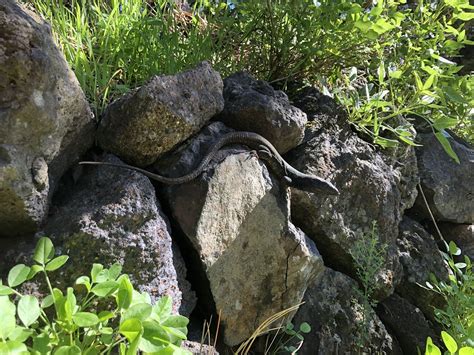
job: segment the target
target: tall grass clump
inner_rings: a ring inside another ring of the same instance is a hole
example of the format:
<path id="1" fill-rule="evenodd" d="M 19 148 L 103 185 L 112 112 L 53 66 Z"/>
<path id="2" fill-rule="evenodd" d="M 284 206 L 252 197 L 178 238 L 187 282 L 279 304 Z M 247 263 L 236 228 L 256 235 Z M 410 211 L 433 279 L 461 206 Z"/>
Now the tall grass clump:
<path id="1" fill-rule="evenodd" d="M 33 7 L 51 23 L 56 40 L 66 57 L 97 114 L 115 97 L 140 84 L 155 74 L 171 74 L 186 69 L 200 61 L 212 58 L 212 43 L 210 33 L 206 31 L 205 20 L 199 16 L 198 12 L 190 13 L 183 10 L 171 2 L 164 0 L 153 2 L 153 6 L 142 0 L 72 0 L 68 1 L 58 0 L 32 0 Z"/>

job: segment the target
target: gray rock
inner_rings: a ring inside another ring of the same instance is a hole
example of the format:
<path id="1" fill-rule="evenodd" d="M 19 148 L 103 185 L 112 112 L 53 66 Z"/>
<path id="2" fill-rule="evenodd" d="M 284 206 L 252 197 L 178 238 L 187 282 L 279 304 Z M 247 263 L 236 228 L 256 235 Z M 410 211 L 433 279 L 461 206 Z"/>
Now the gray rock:
<path id="1" fill-rule="evenodd" d="M 174 218 L 199 254 L 217 310 L 221 311 L 221 321 L 225 329 L 223 339 L 227 345 L 233 346 L 248 338 L 260 323 L 272 315 L 300 302 L 308 284 L 322 270 L 322 261 L 312 242 L 289 221 L 289 203 L 286 189 L 282 188 L 270 175 L 265 165 L 252 154 L 245 150 L 225 149 L 211 164 L 205 173 L 191 183 L 166 188 L 168 199 Z M 192 169 L 195 164 L 192 160 L 199 160 L 201 156 L 195 152 L 205 151 L 215 138 L 227 130 L 217 122 L 207 128 L 182 151 L 176 154 L 171 175 L 182 175 Z"/>
<path id="2" fill-rule="evenodd" d="M 155 191 L 149 179 L 138 173 L 111 167 L 100 166 L 90 168 L 72 191 L 59 191 L 65 196 L 58 196 L 59 202 L 41 234 L 48 235 L 61 253 L 69 255 L 69 260 L 62 270 L 60 275 L 54 276 L 58 287 L 63 289 L 74 284 L 77 277 L 89 274 L 93 263 L 100 263 L 107 267 L 117 262 L 123 266 L 122 273 L 128 273 L 135 288 L 149 293 L 153 300 L 164 295 L 169 295 L 173 298 L 174 310 L 188 316 L 194 307 L 196 300 L 185 277 L 186 269 L 181 256 L 172 243 L 167 220 L 161 211 L 160 206 L 155 196 Z M 16 257 L 15 264 L 26 259 L 17 250 L 9 253 Z M 119 159 L 109 156 L 104 160 L 120 164 Z"/>
<path id="3" fill-rule="evenodd" d="M 189 351 L 193 354 L 208 355 L 220 355 L 217 351 L 214 346 L 198 343 L 200 342 L 188 341 L 189 340 L 185 341 L 181 344 L 181 348 L 183 348 Z"/>
<path id="4" fill-rule="evenodd" d="M 217 118 L 227 125 L 237 130 L 256 132 L 269 140 L 276 148 L 280 153 L 284 153 L 301 143 L 304 136 L 304 128 L 307 121 L 306 114 L 297 108 L 291 105 L 286 94 L 281 91 L 274 90 L 267 82 L 253 79 L 250 75 L 244 72 L 240 72 L 230 76 L 224 80 L 224 90 L 225 106 L 223 111 Z"/>
<path id="5" fill-rule="evenodd" d="M 474 224 L 474 150 L 469 146 L 462 144 L 460 140 L 448 138 L 453 149 L 459 158 L 461 164 L 458 164 L 448 156 L 441 145 L 432 133 L 418 135 L 423 146 L 417 149 L 417 154 L 422 188 L 428 201 L 428 204 L 436 220 L 439 221 L 469 224 Z M 430 219 L 429 213 L 421 196 L 419 196 L 416 202 L 414 210 L 418 218 Z"/>
<path id="6" fill-rule="evenodd" d="M 450 241 L 454 241 L 461 250 L 463 255 L 465 255 L 469 257 L 471 261 L 474 261 L 474 224 L 462 224 L 444 223 L 440 223 L 439 226 L 445 239 L 449 242 Z"/>
<path id="7" fill-rule="evenodd" d="M 416 354 L 418 349 L 423 350 L 425 349 L 427 337 L 431 337 L 435 341 L 439 334 L 432 329 L 431 322 L 426 319 L 421 310 L 413 305 L 405 299 L 396 294 L 392 295 L 379 304 L 377 308 L 377 313 L 384 324 L 392 330 L 396 337 L 402 349 L 404 354 Z"/>
<path id="8" fill-rule="evenodd" d="M 0 237 L 30 235 L 34 233 L 47 214 L 49 201 L 61 176 L 93 143 L 95 125 L 92 113 L 77 80 L 67 64 L 59 49 L 55 46 L 49 25 L 36 15 L 12 0 L 5 0 L 0 3 Z"/>
<path id="9" fill-rule="evenodd" d="M 443 299 L 436 293 L 421 287 L 418 285 L 424 285 L 432 272 L 439 280 L 447 280 L 448 276 L 448 270 L 442 258 L 441 254 L 433 237 L 418 223 L 405 216 L 400 224 L 400 235 L 397 241 L 399 259 L 403 269 L 403 276 L 400 283 L 397 287 L 397 292 L 402 296 L 422 310 L 427 317 L 432 320 L 434 319 L 433 311 L 433 307 L 443 308 L 444 304 Z"/>
<path id="10" fill-rule="evenodd" d="M 401 353 L 380 320 L 372 309 L 364 315 L 363 307 L 364 301 L 356 294 L 357 283 L 349 277 L 326 267 L 321 277 L 308 288 L 303 299 L 304 303 L 299 309 L 292 322 L 297 327 L 305 321 L 311 325 L 311 333 L 304 335 L 305 340 L 298 354 L 306 355 L 322 354 L 354 354 L 358 353 L 397 354 Z"/>
<path id="11" fill-rule="evenodd" d="M 211 117 L 221 111 L 224 106 L 224 100 L 222 95 L 223 85 L 221 77 L 207 62 L 203 62 L 193 69 L 179 74 L 167 76 L 156 76 L 143 86 L 136 89 L 109 105 L 100 124 L 98 132 L 98 143 L 104 150 L 114 153 L 130 164 L 140 166 L 150 165 L 165 153 L 169 151 L 201 129 Z"/>
<path id="12" fill-rule="evenodd" d="M 384 264 L 377 276 L 377 297 L 383 298 L 392 293 L 400 275 L 400 267 L 396 251 L 396 240 L 398 236 L 398 226 L 405 208 L 410 208 L 416 195 L 415 188 L 418 180 L 416 176 L 406 175 L 407 168 L 390 164 L 390 160 L 373 147 L 356 136 L 351 130 L 343 113 L 336 115 L 319 115 L 307 129 L 304 143 L 288 154 L 288 161 L 296 168 L 304 172 L 319 176 L 332 182 L 340 191 L 340 196 L 325 196 L 294 190 L 292 197 L 293 221 L 309 236 L 315 241 L 324 258 L 326 264 L 344 272 L 352 277 L 357 278 L 356 270 L 352 254 L 355 243 L 371 232 L 373 221 L 377 223 L 379 243 L 387 245 L 384 255 Z"/>

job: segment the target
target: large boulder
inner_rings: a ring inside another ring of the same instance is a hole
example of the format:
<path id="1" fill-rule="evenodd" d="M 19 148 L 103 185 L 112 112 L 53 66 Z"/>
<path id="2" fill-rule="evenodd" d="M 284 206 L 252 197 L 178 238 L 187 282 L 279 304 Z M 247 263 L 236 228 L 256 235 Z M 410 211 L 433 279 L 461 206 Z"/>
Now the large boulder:
<path id="1" fill-rule="evenodd" d="M 54 42 L 50 26 L 36 15 L 12 0 L 0 1 L 0 237 L 30 235 L 34 233 L 47 214 L 49 202 L 61 176 L 93 143 L 95 125 L 92 113 L 77 80 Z"/>
<path id="2" fill-rule="evenodd" d="M 178 249 L 173 246 L 167 221 L 155 196 L 155 190 L 148 178 L 139 173 L 112 167 L 100 166 L 89 168 L 74 187 L 59 191 L 53 213 L 41 233 L 49 236 L 58 249 L 70 257 L 67 263 L 61 270 L 61 274 L 54 278 L 57 286 L 62 289 L 72 285 L 78 276 L 89 274 L 92 264 L 98 262 L 108 267 L 115 263 L 121 264 L 123 273 L 127 273 L 136 288 L 149 293 L 153 300 L 164 295 L 172 296 L 175 311 L 179 310 L 183 315 L 189 315 L 195 305 L 195 298 L 183 273 L 186 269 Z M 9 253 L 16 259 L 15 263 L 24 261 L 26 252 L 18 249 Z M 104 161 L 120 163 L 120 159 L 108 155 Z"/>
<path id="3" fill-rule="evenodd" d="M 425 349 L 426 340 L 428 336 L 436 340 L 438 337 L 438 332 L 433 331 L 432 324 L 424 315 L 421 310 L 409 302 L 405 299 L 394 293 L 378 305 L 377 309 L 377 313 L 384 324 L 388 328 L 392 331 L 401 347 L 404 354 L 417 354 L 417 349 L 421 350 Z"/>
<path id="4" fill-rule="evenodd" d="M 170 150 L 200 130 L 210 118 L 221 111 L 224 106 L 224 100 L 222 95 L 223 85 L 220 75 L 206 62 L 202 62 L 196 68 L 175 75 L 161 76 L 155 76 L 149 82 L 125 95 L 108 106 L 101 121 L 98 131 L 98 143 L 105 150 L 113 153 L 131 165 L 143 166 L 150 165 L 166 152 Z"/>
<path id="5" fill-rule="evenodd" d="M 297 326 L 305 321 L 311 325 L 311 332 L 305 336 L 304 344 L 297 354 L 307 355 L 324 354 L 352 354 L 365 352 L 372 353 L 401 354 L 400 350 L 389 334 L 380 320 L 364 299 L 357 295 L 358 284 L 349 277 L 327 267 L 320 277 L 309 287 L 303 299 L 305 303 L 301 306 L 293 319 L 293 323 Z"/>
<path id="6" fill-rule="evenodd" d="M 224 109 L 217 118 L 228 126 L 238 130 L 255 132 L 267 138 L 276 148 L 280 153 L 284 153 L 301 143 L 304 136 L 304 128 L 307 121 L 306 113 L 291 105 L 286 94 L 280 90 L 275 90 L 266 82 L 254 79 L 248 74 L 244 72 L 239 72 L 230 76 L 224 80 L 224 92 L 225 104 Z"/>
<path id="7" fill-rule="evenodd" d="M 326 264 L 357 279 L 357 275 L 354 256 L 356 245 L 363 242 L 371 235 L 373 222 L 376 222 L 377 232 L 375 236 L 378 246 L 386 246 L 383 256 L 384 262 L 377 276 L 377 297 L 383 298 L 392 293 L 399 278 L 401 270 L 397 254 L 398 225 L 405 209 L 412 206 L 416 195 L 416 185 L 418 181 L 414 153 L 410 147 L 403 151 L 403 155 L 408 162 L 409 168 L 392 163 L 395 159 L 386 156 L 352 132 L 342 109 L 332 111 L 327 109 L 328 114 L 317 112 L 312 112 L 313 120 L 306 130 L 305 142 L 287 154 L 289 162 L 299 170 L 324 178 L 332 182 L 340 191 L 340 196 L 327 196 L 294 190 L 292 196 L 292 216 L 295 224 L 314 240 L 324 259 Z"/>
<path id="8" fill-rule="evenodd" d="M 417 154 L 422 188 L 434 217 L 438 221 L 468 224 L 474 224 L 474 171 L 474 149 L 453 136 L 448 138 L 452 148 L 459 158 L 460 164 L 456 163 L 445 151 L 435 136 L 431 133 L 419 134 L 419 139 L 422 146 L 417 149 Z M 417 200 L 412 212 L 419 219 L 430 219 L 430 215 L 421 194 Z"/>
<path id="9" fill-rule="evenodd" d="M 276 313 L 299 303 L 309 283 L 318 275 L 322 268 L 322 261 L 312 241 L 290 222 L 289 200 L 286 189 L 275 180 L 261 161 L 245 148 L 237 149 L 223 149 L 199 178 L 187 184 L 167 187 L 166 191 L 173 216 L 199 255 L 201 267 L 206 275 L 216 308 L 220 313 L 221 321 L 225 329 L 224 340 L 227 345 L 233 346 L 248 338 L 260 323 Z M 190 171 L 202 157 L 202 152 L 227 130 L 222 123 L 216 122 L 208 127 L 182 150 L 176 153 L 173 163 L 169 160 L 160 167 L 162 173 L 165 166 L 172 167 L 167 175 L 178 176 Z"/>
<path id="10" fill-rule="evenodd" d="M 403 269 L 403 275 L 400 283 L 397 287 L 397 292 L 402 296 L 422 310 L 425 315 L 430 319 L 434 320 L 433 307 L 443 308 L 444 305 L 443 298 L 435 292 L 419 286 L 425 286 L 426 282 L 430 280 L 430 274 L 434 274 L 438 280 L 448 280 L 448 269 L 444 262 L 440 252 L 434 239 L 420 224 L 405 216 L 400 224 L 400 234 L 397 242 L 399 259 Z"/>

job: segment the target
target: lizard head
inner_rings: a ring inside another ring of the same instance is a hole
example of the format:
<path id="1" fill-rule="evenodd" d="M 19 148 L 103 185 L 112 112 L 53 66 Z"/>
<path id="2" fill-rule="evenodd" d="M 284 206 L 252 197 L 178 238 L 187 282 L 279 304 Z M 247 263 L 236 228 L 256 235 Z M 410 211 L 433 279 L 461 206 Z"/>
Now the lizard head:
<path id="1" fill-rule="evenodd" d="M 302 174 L 299 176 L 292 176 L 289 182 L 288 180 L 288 185 L 292 187 L 303 191 L 333 195 L 339 195 L 339 191 L 332 183 L 328 181 L 313 175 Z"/>

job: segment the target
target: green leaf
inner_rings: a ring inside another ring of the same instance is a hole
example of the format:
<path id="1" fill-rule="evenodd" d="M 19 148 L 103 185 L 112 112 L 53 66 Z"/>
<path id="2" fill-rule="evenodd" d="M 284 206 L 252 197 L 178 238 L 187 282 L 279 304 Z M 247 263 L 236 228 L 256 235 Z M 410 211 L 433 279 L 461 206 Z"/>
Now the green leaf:
<path id="1" fill-rule="evenodd" d="M 435 135 L 443 147 L 446 153 L 454 160 L 459 164 L 460 164 L 459 158 L 452 148 L 449 141 L 448 140 L 441 132 L 436 132 Z"/>
<path id="2" fill-rule="evenodd" d="M 110 267 L 108 275 L 110 280 L 115 281 L 117 278 L 120 274 L 122 270 L 122 266 L 120 264 L 116 263 Z"/>
<path id="3" fill-rule="evenodd" d="M 459 248 L 458 247 L 454 241 L 450 241 L 448 247 L 449 245 L 449 253 L 457 256 L 461 254 L 461 249 Z"/>
<path id="4" fill-rule="evenodd" d="M 11 340 L 23 343 L 25 341 L 32 335 L 34 331 L 33 330 L 21 327 L 17 327 L 10 333 L 9 338 L 9 340 Z"/>
<path id="5" fill-rule="evenodd" d="M 143 351 L 149 353 L 159 352 L 170 343 L 170 337 L 166 330 L 156 321 L 144 321 L 143 324 L 144 332 L 139 347 Z"/>
<path id="6" fill-rule="evenodd" d="M 18 304 L 18 315 L 23 324 L 27 327 L 36 321 L 40 315 L 41 311 L 38 300 L 34 296 L 28 295 L 26 296 L 22 296 Z"/>
<path id="7" fill-rule="evenodd" d="M 42 354 L 49 354 L 51 349 L 51 345 L 50 343 L 48 334 L 44 333 L 40 334 L 40 335 L 33 337 L 33 349 L 37 351 L 37 353 Z"/>
<path id="8" fill-rule="evenodd" d="M 463 347 L 459 349 L 458 355 L 474 355 L 474 347 Z"/>
<path id="9" fill-rule="evenodd" d="M 129 276 L 124 275 L 119 278 L 119 289 L 117 295 L 117 304 L 120 310 L 121 309 L 127 309 L 131 304 L 133 297 L 133 286 L 130 281 L 128 277 Z"/>
<path id="10" fill-rule="evenodd" d="M 150 315 L 152 311 L 152 306 L 146 303 L 140 303 L 132 306 L 128 309 L 125 312 L 122 316 L 122 320 L 125 320 L 130 318 L 134 318 L 138 319 L 142 321 L 146 320 Z"/>
<path id="11" fill-rule="evenodd" d="M 103 270 L 103 265 L 95 263 L 92 268 L 91 271 L 91 279 L 94 284 L 96 282 L 96 278 L 99 273 Z"/>
<path id="12" fill-rule="evenodd" d="M 14 266 L 10 271 L 8 275 L 8 284 L 10 287 L 14 287 L 19 285 L 26 281 L 30 272 L 30 267 L 27 266 L 23 264 L 19 264 L 19 265 Z"/>
<path id="13" fill-rule="evenodd" d="M 91 292 L 100 297 L 104 297 L 108 296 L 112 294 L 117 290 L 119 286 L 117 282 L 113 281 L 105 281 L 94 286 L 91 290 Z"/>
<path id="14" fill-rule="evenodd" d="M 457 344 L 454 338 L 448 333 L 444 331 L 442 331 L 441 334 L 441 336 L 446 347 L 451 354 L 455 354 L 458 348 Z"/>
<path id="15" fill-rule="evenodd" d="M 33 265 L 31 268 L 30 272 L 27 279 L 29 280 L 33 278 L 37 273 L 42 271 L 45 269 L 42 266 L 38 265 Z"/>
<path id="16" fill-rule="evenodd" d="M 399 79 L 403 73 L 403 71 L 401 70 L 396 70 L 392 72 L 389 72 L 389 76 L 392 78 Z"/>
<path id="17" fill-rule="evenodd" d="M 170 296 L 164 296 L 159 299 L 153 307 L 153 309 L 152 318 L 157 320 L 158 322 L 162 322 L 168 318 L 171 314 L 172 310 L 172 300 Z"/>
<path id="18" fill-rule="evenodd" d="M 469 21 L 473 19 L 474 19 L 474 13 L 462 12 L 461 13 L 455 14 L 454 17 L 463 21 Z"/>
<path id="19" fill-rule="evenodd" d="M 114 313 L 110 311 L 101 311 L 98 315 L 100 323 L 101 322 L 103 322 L 114 317 Z"/>
<path id="20" fill-rule="evenodd" d="M 90 291 L 92 286 L 91 285 L 89 277 L 85 276 L 82 276 L 77 279 L 76 278 L 75 284 L 80 285 L 84 285 L 89 293 Z"/>
<path id="21" fill-rule="evenodd" d="M 12 294 L 14 291 L 9 287 L 5 285 L 0 285 L 0 296 L 3 296 Z"/>
<path id="22" fill-rule="evenodd" d="M 142 323 L 137 319 L 132 318 L 126 320 L 122 323 L 121 323 L 119 328 L 119 332 L 123 335 L 131 342 L 137 337 L 141 335 L 143 331 Z"/>
<path id="23" fill-rule="evenodd" d="M 4 342 L 0 342 L 0 354 L 11 355 L 21 354 L 22 355 L 29 354 L 26 345 L 20 342 L 14 341 L 8 341 Z"/>
<path id="24" fill-rule="evenodd" d="M 62 346 L 55 351 L 54 354 L 55 355 L 81 355 L 81 350 L 78 346 L 74 345 L 72 346 Z"/>
<path id="25" fill-rule="evenodd" d="M 70 257 L 66 255 L 62 255 L 53 259 L 45 265 L 45 270 L 49 271 L 53 271 L 58 269 L 66 263 L 69 258 Z"/>
<path id="26" fill-rule="evenodd" d="M 435 77 L 435 75 L 430 75 L 423 85 L 423 90 L 427 90 L 433 85 Z"/>
<path id="27" fill-rule="evenodd" d="M 300 325 L 299 329 L 301 332 L 307 334 L 311 332 L 311 326 L 306 322 L 304 322 Z"/>
<path id="28" fill-rule="evenodd" d="M 386 76 L 384 62 L 382 61 L 381 61 L 379 66 L 377 70 L 379 83 L 381 84 L 384 82 L 385 74 Z"/>
<path id="29" fill-rule="evenodd" d="M 96 314 L 88 312 L 76 312 L 72 317 L 73 322 L 80 327 L 91 327 L 99 323 L 99 318 Z"/>
<path id="30" fill-rule="evenodd" d="M 433 343 L 431 338 L 429 337 L 428 336 L 426 344 L 425 355 L 441 355 L 441 352 L 439 348 L 434 344 Z"/>
<path id="31" fill-rule="evenodd" d="M 7 339 L 9 335 L 13 332 L 16 326 L 16 322 L 15 315 L 16 309 L 15 305 L 10 300 L 8 296 L 0 296 L 0 318 L 1 322 L 0 331 L 0 338 Z"/>
<path id="32" fill-rule="evenodd" d="M 451 101 L 463 104 L 468 104 L 468 101 L 464 99 L 464 97 L 456 91 L 453 87 L 449 86 L 446 86 L 442 88 L 443 93 L 446 94 L 446 95 Z"/>
<path id="33" fill-rule="evenodd" d="M 37 262 L 42 265 L 46 264 L 49 260 L 51 260 L 54 255 L 54 247 L 52 242 L 49 238 L 45 237 L 42 237 L 38 242 L 35 249 L 33 259 Z"/>
<path id="34" fill-rule="evenodd" d="M 436 120 L 433 124 L 433 125 L 437 130 L 441 131 L 448 128 L 452 128 L 456 126 L 459 122 L 457 119 L 455 119 L 447 117 L 443 117 L 441 118 Z"/>
<path id="35" fill-rule="evenodd" d="M 44 309 L 49 307 L 54 304 L 54 299 L 52 295 L 47 295 L 41 302 L 41 308 L 43 308 Z"/>

